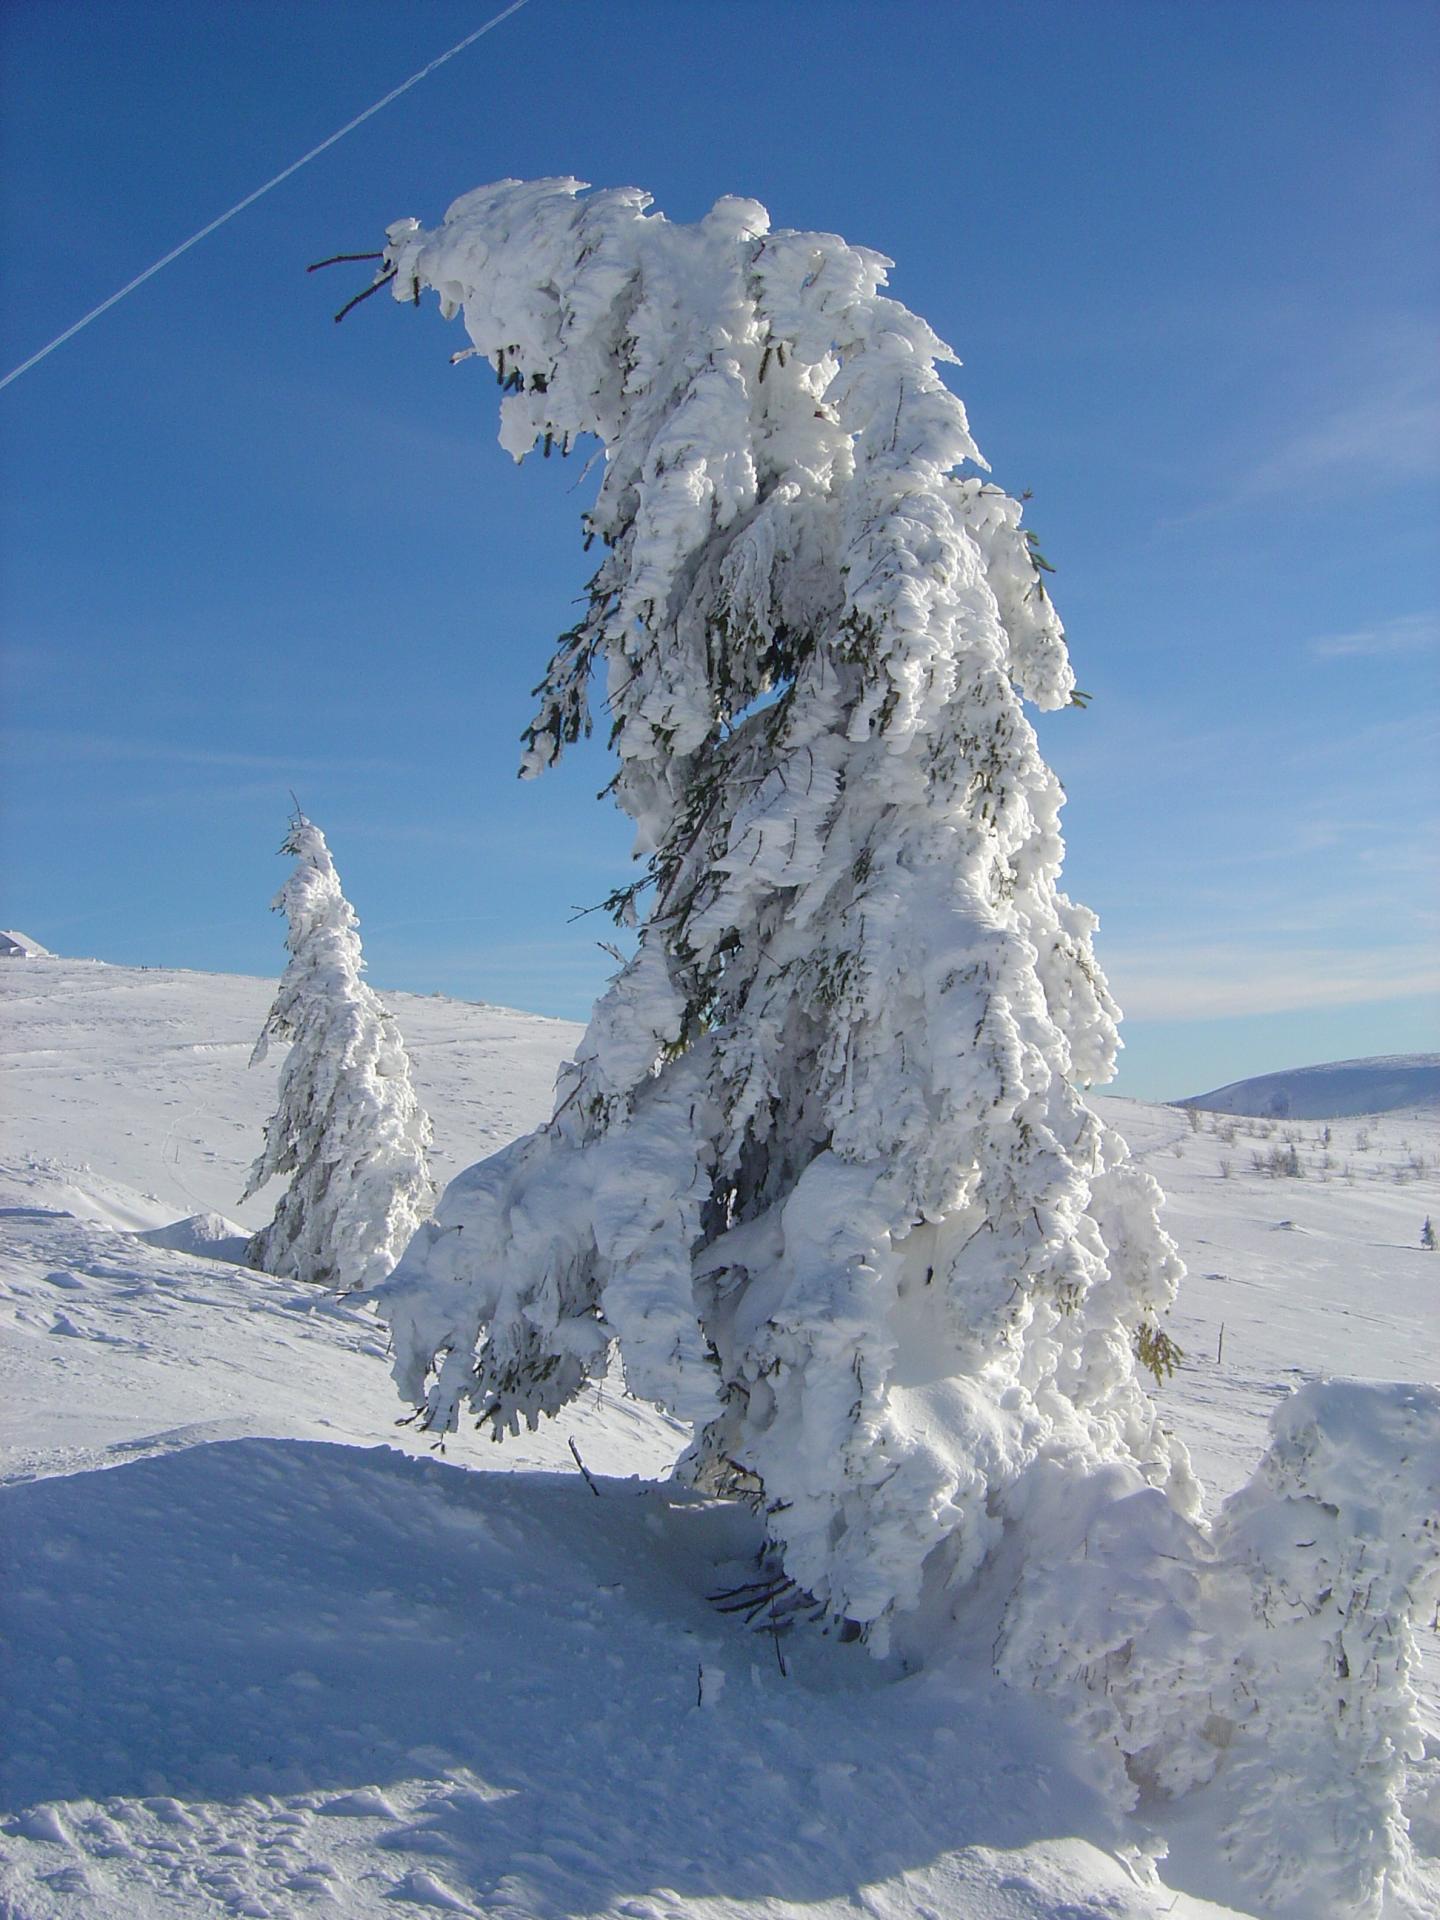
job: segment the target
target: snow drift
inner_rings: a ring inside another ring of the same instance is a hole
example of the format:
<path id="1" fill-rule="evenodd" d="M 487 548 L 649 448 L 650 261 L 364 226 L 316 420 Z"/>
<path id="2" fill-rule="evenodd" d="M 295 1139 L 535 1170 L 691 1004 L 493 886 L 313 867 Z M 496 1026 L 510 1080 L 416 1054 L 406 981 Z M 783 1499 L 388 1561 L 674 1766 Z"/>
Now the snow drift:
<path id="1" fill-rule="evenodd" d="M 1220 1581 L 1225 1638 L 1248 1665 L 1210 1667 L 1236 1738 L 1189 1749 L 1216 1773 L 1175 1802 L 1145 1788 L 1133 1812 L 1096 1792 L 1112 1717 L 1196 1613 L 1175 1560 L 1132 1561 L 1132 1596 L 1102 1615 L 1086 1573 L 1127 1529 L 1169 1551 L 1176 1522 L 1154 1492 L 1073 1513 L 1069 1534 L 1035 1507 L 1063 1567 L 1053 1596 L 1061 1651 L 1109 1650 L 1110 1695 L 1067 1676 L 1096 1718 L 1075 1737 L 992 1675 L 997 1618 L 981 1606 L 943 1661 L 908 1675 L 812 1632 L 757 1640 L 704 1596 L 753 1575 L 754 1518 L 662 1483 L 684 1434 L 612 1382 L 595 1386 L 556 1419 L 497 1448 L 465 1427 L 442 1460 L 395 1413 L 381 1328 L 354 1302 L 136 1236 L 194 1209 L 230 1210 L 279 1065 L 243 1066 L 275 982 L 62 961 L 2 971 L 7 1096 L 0 1115 L 0 1521 L 18 1573 L 0 1592 L 6 1683 L 0 1906 L 39 1920 L 217 1920 L 249 1910 L 379 1920 L 410 1909 L 613 1920 L 848 1920 L 861 1908 L 890 1920 L 1205 1920 L 1284 1909 L 1286 1873 L 1247 1894 L 1227 1857 L 1226 1828 L 1254 1801 L 1258 1860 L 1302 1859 L 1288 1912 L 1315 1920 L 1324 1873 L 1368 1871 L 1348 1808 L 1382 1812 L 1415 1712 L 1395 1686 L 1400 1639 L 1366 1639 L 1409 1578 L 1404 1499 L 1424 1500 L 1420 1469 L 1433 1409 L 1424 1398 L 1286 1389 L 1343 1368 L 1436 1372 L 1435 1259 L 1414 1244 L 1419 1215 L 1440 1213 L 1437 1120 L 1377 1120 L 1351 1174 L 1323 1178 L 1318 1129 L 1304 1129 L 1305 1178 L 1288 1182 L 1279 1234 L 1275 1184 L 1241 1162 L 1222 1180 L 1217 1135 L 1164 1108 L 1100 1099 L 1140 1161 L 1165 1168 L 1172 1227 L 1193 1268 L 1173 1323 L 1188 1356 L 1160 1405 L 1222 1492 L 1247 1483 L 1278 1402 L 1282 1451 L 1203 1579 Z M 397 997 L 420 1093 L 447 1154 L 535 1125 L 576 1028 L 449 1000 Z M 1404 1761 L 1405 1869 L 1385 1874 L 1386 1920 L 1434 1914 L 1440 1822 L 1435 1638 L 1420 1609 L 1427 1758 Z M 1293 1683 L 1275 1701 L 1292 1725 L 1273 1796 L 1262 1789 L 1272 1733 L 1240 1724 L 1272 1640 Z M 1355 1674 L 1362 1739 L 1327 1776 L 1298 1766 L 1335 1748 L 1320 1732 L 1340 1648 Z M 1275 1590 L 1251 1580 L 1251 1543 L 1287 1552 Z M 1385 1558 L 1350 1559 L 1375 1515 Z M 570 1438 L 601 1487 L 597 1500 L 575 1469 Z"/>

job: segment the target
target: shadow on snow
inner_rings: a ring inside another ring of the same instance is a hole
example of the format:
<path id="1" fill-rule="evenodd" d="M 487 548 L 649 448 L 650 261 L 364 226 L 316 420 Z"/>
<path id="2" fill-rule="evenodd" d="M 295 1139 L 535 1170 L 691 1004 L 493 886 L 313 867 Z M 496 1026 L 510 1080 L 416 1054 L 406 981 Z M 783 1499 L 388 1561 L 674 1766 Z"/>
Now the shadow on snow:
<path id="1" fill-rule="evenodd" d="M 899 1681 L 860 1650 L 814 1636 L 787 1643 L 788 1678 L 780 1676 L 772 1644 L 714 1613 L 705 1592 L 742 1577 L 758 1536 L 745 1512 L 633 1481 L 601 1481 L 597 1500 L 578 1476 L 473 1472 L 380 1449 L 249 1438 L 4 1489 L 0 1514 L 17 1570 L 2 1607 L 13 1662 L 2 1792 L 12 1810 L 46 1801 L 158 1795 L 213 1802 L 439 1781 L 441 1790 L 378 1843 L 430 1855 L 477 1893 L 542 1858 L 551 1896 L 586 1910 L 605 1896 L 664 1884 L 682 1894 L 819 1900 L 918 1867 L 969 1844 L 1011 1848 L 1064 1831 L 1076 1812 L 1074 1783 L 1047 1801 L 1045 1740 L 1024 1702 L 985 1683 L 968 1694 L 934 1675 Z"/>

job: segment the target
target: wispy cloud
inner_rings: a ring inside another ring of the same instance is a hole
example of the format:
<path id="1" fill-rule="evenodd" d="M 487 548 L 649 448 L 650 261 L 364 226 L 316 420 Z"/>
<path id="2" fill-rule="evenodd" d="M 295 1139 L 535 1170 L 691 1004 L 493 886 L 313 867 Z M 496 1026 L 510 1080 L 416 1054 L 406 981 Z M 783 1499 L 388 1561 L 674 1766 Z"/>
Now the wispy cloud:
<path id="1" fill-rule="evenodd" d="M 1429 365 L 1323 414 L 1283 440 L 1238 481 L 1237 494 L 1250 498 L 1273 496 L 1346 474 L 1359 479 L 1376 475 L 1390 482 L 1433 474 L 1440 466 L 1440 385 Z"/>
<path id="2" fill-rule="evenodd" d="M 95 791 L 80 783 L 59 783 L 54 794 L 25 789 L 20 782 L 6 800 L 6 814 L 12 835 L 35 831 L 30 822 L 42 820 L 93 826 L 100 810 L 108 823 L 174 812 L 181 806 L 191 817 L 240 806 L 259 800 L 280 807 L 277 820 L 290 810 L 288 781 L 280 775 L 251 779 L 228 779 L 219 773 L 213 778 L 198 778 L 187 783 L 182 794 L 166 784 L 141 784 L 136 780 L 117 780 L 98 801 Z"/>
<path id="3" fill-rule="evenodd" d="M 1440 963 L 1433 946 L 1419 944 L 1343 951 L 1300 947 L 1265 953 L 1246 941 L 1165 949 L 1140 947 L 1104 952 L 1106 969 L 1124 1012 L 1134 1019 L 1195 1020 L 1255 1014 L 1270 1014 L 1381 1002 L 1440 993 Z"/>
<path id="4" fill-rule="evenodd" d="M 305 755 L 260 754 L 222 749 L 180 741 L 158 741 L 58 729 L 18 729 L 0 736 L 0 749 L 11 766 L 63 763 L 123 763 L 235 769 L 292 776 L 306 772 L 403 770 L 397 762 L 373 758 L 321 758 Z"/>
<path id="5" fill-rule="evenodd" d="M 1379 328 L 1351 348 L 1329 374 L 1328 392 L 1291 395 L 1293 421 L 1279 428 L 1249 456 L 1227 461 L 1228 479 L 1216 493 L 1170 524 L 1182 524 L 1242 505 L 1332 492 L 1336 484 L 1394 485 L 1440 474 L 1440 368 L 1428 330 L 1402 318 Z"/>
<path id="6" fill-rule="evenodd" d="M 1310 653 L 1320 659 L 1363 658 L 1403 654 L 1440 647 L 1440 613 L 1430 611 L 1413 613 L 1383 620 L 1348 632 L 1318 637 L 1310 641 Z"/>

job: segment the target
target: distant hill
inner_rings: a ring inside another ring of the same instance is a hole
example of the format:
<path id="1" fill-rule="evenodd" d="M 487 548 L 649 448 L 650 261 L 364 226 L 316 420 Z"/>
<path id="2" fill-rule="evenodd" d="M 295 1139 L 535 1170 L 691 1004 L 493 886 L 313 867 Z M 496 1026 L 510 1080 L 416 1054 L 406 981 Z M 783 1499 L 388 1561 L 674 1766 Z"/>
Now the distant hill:
<path id="1" fill-rule="evenodd" d="M 1265 1118 L 1325 1119 L 1440 1106 L 1440 1054 L 1414 1054 L 1375 1057 L 1292 1069 L 1239 1081 L 1214 1091 L 1172 1102 L 1174 1106 Z"/>

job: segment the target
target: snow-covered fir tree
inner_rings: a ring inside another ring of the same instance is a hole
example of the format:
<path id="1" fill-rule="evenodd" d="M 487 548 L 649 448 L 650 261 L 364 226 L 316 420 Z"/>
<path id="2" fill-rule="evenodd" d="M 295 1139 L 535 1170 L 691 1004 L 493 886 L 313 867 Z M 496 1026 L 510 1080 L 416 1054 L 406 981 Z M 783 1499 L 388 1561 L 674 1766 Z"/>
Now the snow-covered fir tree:
<path id="1" fill-rule="evenodd" d="M 252 1065 L 264 1057 L 272 1040 L 289 1041 L 276 1110 L 267 1124 L 263 1151 L 251 1167 L 244 1198 L 248 1199 L 274 1177 L 290 1176 L 273 1221 L 253 1237 L 247 1252 L 251 1266 L 332 1288 L 349 1289 L 372 1285 L 386 1276 L 432 1206 L 434 1190 L 427 1165 L 431 1126 L 411 1084 L 410 1064 L 396 1021 L 365 982 L 357 917 L 344 895 L 322 831 L 297 813 L 281 849 L 297 863 L 272 905 L 287 915 L 290 960 L 252 1056 Z"/>
<path id="2" fill-rule="evenodd" d="M 827 233 L 771 232 L 763 207 L 727 198 L 691 228 L 648 213 L 648 195 L 553 180 L 488 186 L 457 201 L 436 231 L 395 224 L 382 270 L 407 301 L 433 288 L 503 386 L 501 443 L 517 457 L 598 436 L 606 464 L 585 531 L 605 550 L 582 618 L 559 642 L 527 738 L 524 771 L 537 774 L 590 727 L 589 682 L 598 675 L 619 763 L 612 791 L 635 822 L 643 875 L 609 903 L 640 935 L 561 1079 L 551 1123 L 458 1178 L 377 1299 L 395 1337 L 398 1381 L 431 1430 L 447 1431 L 466 1403 L 499 1434 L 565 1406 L 619 1349 L 629 1387 L 695 1424 L 683 1478 L 755 1502 L 794 1588 L 883 1648 L 923 1601 L 960 1589 L 1024 1512 L 1026 1479 L 1040 1469 L 1159 1489 L 1182 1515 L 1198 1501 L 1190 1471 L 1137 1375 L 1137 1351 L 1161 1368 L 1180 1261 L 1158 1222 L 1159 1190 L 1083 1097 L 1114 1070 L 1117 1014 L 1090 947 L 1095 918 L 1059 891 L 1061 794 L 1021 704 L 1060 709 L 1077 697 L 1061 630 L 1019 504 L 987 480 L 962 407 L 936 371 L 952 355 L 925 323 L 881 292 L 889 261 Z"/>

